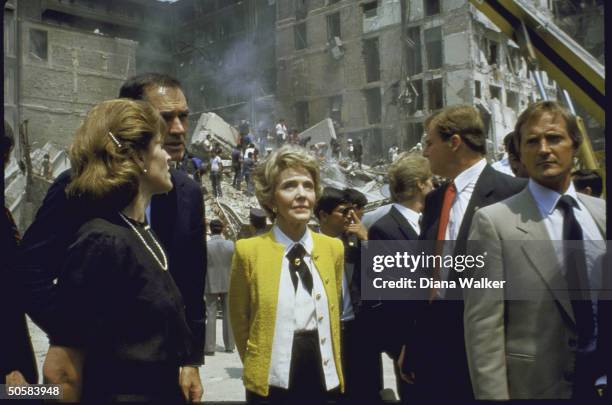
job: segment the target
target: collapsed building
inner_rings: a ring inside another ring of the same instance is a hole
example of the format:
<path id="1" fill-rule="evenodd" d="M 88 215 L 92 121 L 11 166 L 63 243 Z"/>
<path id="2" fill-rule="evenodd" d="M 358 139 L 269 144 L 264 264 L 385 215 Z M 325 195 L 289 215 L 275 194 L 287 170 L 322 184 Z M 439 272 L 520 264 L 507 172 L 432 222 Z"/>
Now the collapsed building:
<path id="1" fill-rule="evenodd" d="M 248 119 L 254 132 L 272 128 L 278 118 L 285 117 L 291 126 L 302 132 L 317 125 L 331 127 L 343 147 L 347 138 L 361 139 L 366 151 L 363 162 L 373 167 L 393 144 L 404 150 L 417 148 L 423 132 L 422 120 L 429 114 L 449 104 L 464 103 L 479 106 L 488 130 L 490 158 L 494 158 L 503 137 L 512 127 L 516 116 L 529 102 L 541 97 L 516 43 L 507 38 L 466 0 L 180 0 L 171 3 L 153 0 L 7 0 L 4 5 L 4 117 L 17 134 L 17 128 L 27 119 L 32 151 L 41 150 L 48 143 L 65 150 L 87 109 L 102 100 L 115 97 L 122 82 L 131 75 L 151 69 L 181 78 L 191 109 L 190 128 L 199 129 L 203 113 L 213 126 L 215 116 L 233 124 L 240 119 Z M 603 2 L 599 0 L 520 0 L 532 4 L 548 19 L 556 22 L 603 63 Z M 577 105 L 596 151 L 603 149 L 603 128 Z M 17 185 L 28 183 L 17 177 L 6 178 L 13 195 L 26 192 Z M 543 73 L 545 92 L 556 99 L 559 87 Z M 43 198 L 44 188 L 27 198 L 34 213 Z M 15 213 L 23 230 L 30 223 L 32 215 Z M 227 147 L 236 135 L 230 128 L 221 143 Z M 202 139 L 206 132 L 193 130 L 193 139 Z M 23 158 L 19 144 L 14 156 Z M 16 196 L 10 201 L 26 201 Z"/>

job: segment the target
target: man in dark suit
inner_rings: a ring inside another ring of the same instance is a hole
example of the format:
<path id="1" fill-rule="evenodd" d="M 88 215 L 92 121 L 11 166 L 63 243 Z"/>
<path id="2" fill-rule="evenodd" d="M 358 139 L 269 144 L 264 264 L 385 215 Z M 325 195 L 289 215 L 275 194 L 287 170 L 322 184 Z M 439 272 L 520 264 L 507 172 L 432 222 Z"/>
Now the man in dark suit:
<path id="1" fill-rule="evenodd" d="M 423 156 L 429 159 L 433 173 L 449 180 L 446 184 L 433 191 L 426 198 L 422 222 L 420 239 L 435 241 L 455 241 L 444 248 L 444 254 L 465 254 L 468 232 L 476 209 L 495 203 L 519 192 L 525 185 L 525 181 L 501 173 L 490 167 L 485 160 L 486 146 L 486 136 L 482 120 L 477 110 L 470 105 L 449 106 L 425 120 L 426 136 Z M 423 303 L 417 319 L 416 378 L 420 394 L 423 398 L 460 400 L 473 398 L 467 363 L 463 332 L 463 307 L 461 289 L 431 289 L 429 302 Z M 435 276 L 442 280 L 458 280 L 458 273 L 452 269 L 439 269 Z"/>
<path id="2" fill-rule="evenodd" d="M 49 190 L 32 224 L 25 234 L 15 269 L 15 275 L 27 292 L 26 303 L 27 312 L 38 325 L 49 334 L 51 344 L 43 369 L 44 377 L 51 383 L 64 383 L 64 398 L 79 398 L 79 370 L 84 354 L 53 340 L 54 333 L 65 321 L 67 315 L 58 311 L 54 281 L 57 277 L 65 251 L 79 227 L 94 214 L 87 207 L 75 200 L 67 200 L 64 189 L 70 181 L 70 172 L 66 171 L 59 176 Z M 180 383 L 185 395 L 192 400 L 200 400 L 202 390 L 198 368 L 204 363 L 205 308 L 204 303 L 204 284 L 206 268 L 206 248 L 204 236 L 204 207 L 201 189 L 187 174 L 175 169 L 170 169 L 173 188 L 168 194 L 154 196 L 147 210 L 147 219 L 167 251 L 170 265 L 169 270 L 183 296 L 187 320 L 194 337 L 193 351 L 188 363 L 181 368 Z M 138 75 L 126 81 L 120 91 L 119 97 L 146 100 L 156 107 L 166 122 L 168 132 L 164 139 L 164 148 L 175 162 L 181 160 L 185 152 L 185 140 L 188 111 L 186 101 L 179 82 L 166 75 L 151 73 Z"/>
<path id="3" fill-rule="evenodd" d="M 374 240 L 391 241 L 417 241 L 420 233 L 420 220 L 426 196 L 433 188 L 432 175 L 428 161 L 424 157 L 413 154 L 403 154 L 390 166 L 388 171 L 389 187 L 393 204 L 389 212 L 371 226 L 368 233 L 369 247 L 384 251 L 383 246 L 373 246 Z M 371 336 L 378 342 L 377 356 L 380 357 L 381 352 L 385 351 L 393 358 L 398 390 L 402 403 L 406 403 L 411 399 L 412 387 L 415 382 L 413 354 L 414 345 L 411 343 L 414 331 L 414 305 L 409 301 L 390 301 L 386 300 L 374 305 L 364 305 L 373 325 L 369 328 L 375 336 Z M 396 245 L 398 249 L 405 249 L 405 246 Z M 389 249 L 394 250 L 391 246 L 385 244 Z M 395 255 L 391 251 L 386 255 Z"/>

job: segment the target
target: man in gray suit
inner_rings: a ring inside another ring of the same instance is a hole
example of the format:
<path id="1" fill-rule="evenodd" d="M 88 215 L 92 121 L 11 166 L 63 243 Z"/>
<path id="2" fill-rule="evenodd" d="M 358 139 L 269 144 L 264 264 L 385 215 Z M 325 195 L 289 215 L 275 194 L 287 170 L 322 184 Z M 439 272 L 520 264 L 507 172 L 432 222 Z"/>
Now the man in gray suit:
<path id="1" fill-rule="evenodd" d="M 225 225 L 218 219 L 215 219 L 210 222 L 211 237 L 207 244 L 208 248 L 207 253 L 208 266 L 206 278 L 205 297 L 206 304 L 207 320 L 205 344 L 205 354 L 210 356 L 215 354 L 216 340 L 216 316 L 219 302 L 223 315 L 223 338 L 226 352 L 230 353 L 234 351 L 234 342 L 229 320 L 229 303 L 228 296 L 229 278 L 234 247 L 234 243 L 225 239 L 222 234 Z"/>
<path id="2" fill-rule="evenodd" d="M 520 194 L 476 211 L 468 238 L 487 246 L 486 266 L 474 274 L 494 280 L 506 280 L 505 290 L 497 288 L 465 289 L 464 327 L 471 380 L 476 399 L 495 400 L 533 398 L 566 398 L 587 399 L 597 397 L 594 386 L 606 373 L 606 364 L 601 360 L 609 356 L 610 333 L 609 302 L 605 302 L 598 291 L 609 281 L 609 271 L 601 264 L 605 238 L 605 201 L 576 192 L 571 180 L 572 161 L 582 141 L 575 118 L 555 101 L 542 101 L 529 106 L 520 116 L 515 127 L 514 142 L 530 178 L 528 186 Z M 581 246 L 573 256 L 568 256 L 570 244 Z M 479 250 L 472 244 L 467 253 L 477 254 Z"/>

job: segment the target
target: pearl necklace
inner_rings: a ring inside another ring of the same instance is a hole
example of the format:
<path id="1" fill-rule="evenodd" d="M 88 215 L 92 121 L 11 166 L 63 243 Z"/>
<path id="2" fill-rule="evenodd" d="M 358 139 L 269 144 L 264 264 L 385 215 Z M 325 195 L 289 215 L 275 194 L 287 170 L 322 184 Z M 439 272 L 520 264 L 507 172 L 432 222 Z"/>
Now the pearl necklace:
<path id="1" fill-rule="evenodd" d="M 167 259 L 165 253 L 163 249 L 157 241 L 154 236 L 149 229 L 149 225 L 145 225 L 145 229 L 149 234 L 153 240 L 157 248 L 161 252 L 163 263 L 159 259 L 152 249 L 141 234 L 133 224 L 120 211 L 119 213 L 120 217 L 123 219 L 136 234 L 143 244 L 164 271 L 168 271 L 168 266 Z"/>

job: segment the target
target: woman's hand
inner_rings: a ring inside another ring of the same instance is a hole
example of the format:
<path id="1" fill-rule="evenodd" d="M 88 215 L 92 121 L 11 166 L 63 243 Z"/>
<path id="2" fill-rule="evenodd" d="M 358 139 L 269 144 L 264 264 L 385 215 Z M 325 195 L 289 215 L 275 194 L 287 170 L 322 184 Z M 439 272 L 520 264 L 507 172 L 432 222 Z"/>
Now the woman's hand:
<path id="1" fill-rule="evenodd" d="M 15 370 L 5 375 L 5 384 L 8 386 L 25 385 L 29 385 L 25 378 L 21 372 L 17 370 Z"/>
<path id="2" fill-rule="evenodd" d="M 82 379 L 82 370 L 84 359 L 84 351 L 79 349 L 69 347 L 57 346 L 52 345 L 49 349 L 43 366 L 44 384 L 62 384 L 62 402 L 75 402 L 79 401 L 81 395 Z"/>
<path id="3" fill-rule="evenodd" d="M 201 382 L 198 368 L 194 366 L 182 366 L 180 372 L 179 383 L 184 397 L 187 402 L 200 402 L 203 395 L 203 388 Z"/>

